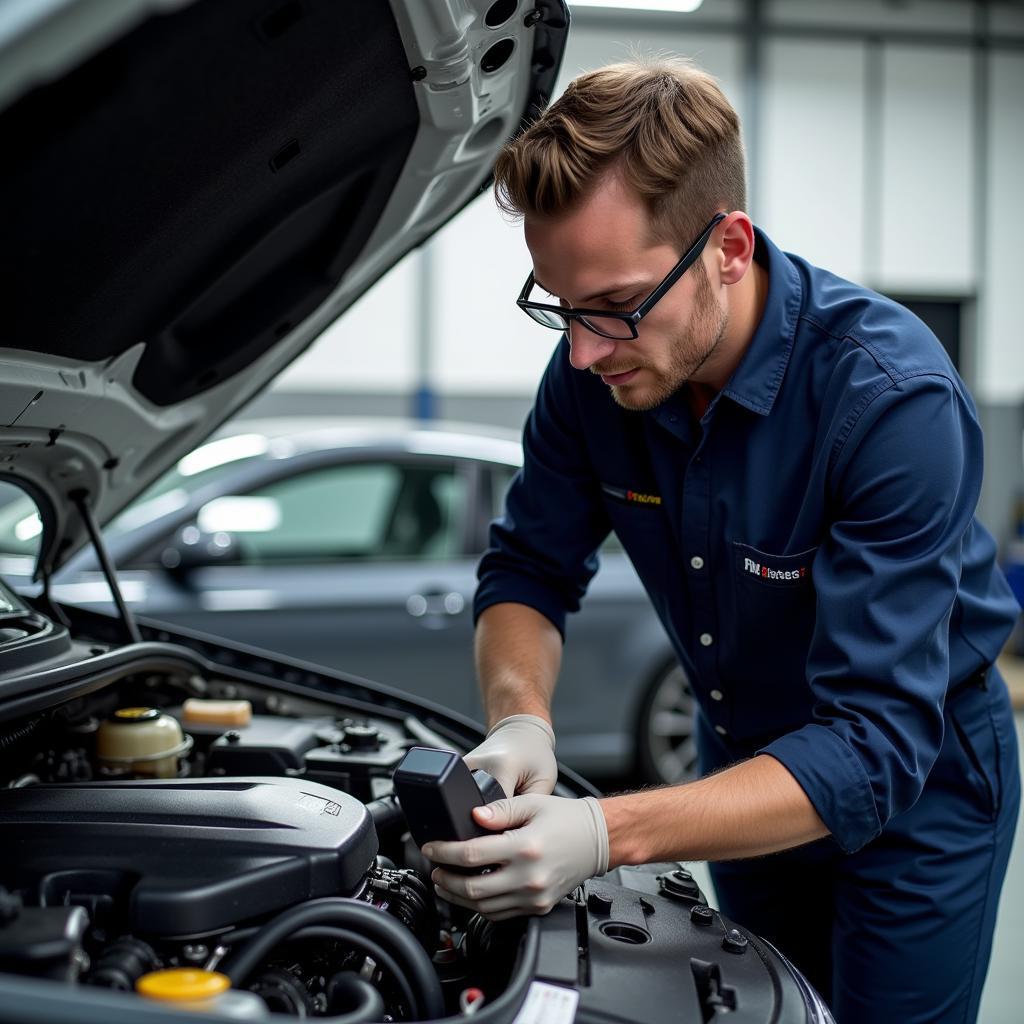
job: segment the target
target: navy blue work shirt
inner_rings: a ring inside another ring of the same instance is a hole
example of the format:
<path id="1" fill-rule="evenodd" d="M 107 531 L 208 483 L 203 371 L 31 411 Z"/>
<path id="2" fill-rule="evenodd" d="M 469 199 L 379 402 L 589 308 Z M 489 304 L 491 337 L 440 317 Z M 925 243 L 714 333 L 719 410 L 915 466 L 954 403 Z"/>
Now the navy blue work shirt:
<path id="1" fill-rule="evenodd" d="M 501 601 L 533 606 L 564 634 L 566 613 L 576 610 L 597 567 L 596 549 L 613 529 L 639 573 L 716 739 L 718 764 L 768 752 L 792 772 L 841 847 L 851 853 L 876 836 L 892 816 L 916 802 L 941 746 L 946 693 L 996 658 L 1020 610 L 995 563 L 995 542 L 974 517 L 982 478 L 982 438 L 973 401 L 940 344 L 920 320 L 897 304 L 781 251 L 758 230 L 754 257 L 768 270 L 769 288 L 762 319 L 740 364 L 698 422 L 681 391 L 647 413 L 620 409 L 597 374 L 573 370 L 564 336 L 546 370 L 524 432 L 525 463 L 507 495 L 505 515 L 492 524 L 490 546 L 480 565 L 474 615 Z"/>

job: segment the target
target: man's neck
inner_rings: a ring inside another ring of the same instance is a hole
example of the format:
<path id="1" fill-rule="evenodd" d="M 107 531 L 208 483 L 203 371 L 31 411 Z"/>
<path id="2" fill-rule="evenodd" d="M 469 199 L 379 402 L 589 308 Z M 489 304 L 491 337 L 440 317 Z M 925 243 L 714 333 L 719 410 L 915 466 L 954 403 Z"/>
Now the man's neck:
<path id="1" fill-rule="evenodd" d="M 741 280 L 730 287 L 728 317 L 725 333 L 715 351 L 695 377 L 690 380 L 690 390 L 698 404 L 703 400 L 704 410 L 713 396 L 725 386 L 748 349 L 763 315 L 768 293 L 769 277 L 767 269 L 755 260 L 750 263 L 748 271 Z M 709 393 L 705 401 L 700 396 Z"/>

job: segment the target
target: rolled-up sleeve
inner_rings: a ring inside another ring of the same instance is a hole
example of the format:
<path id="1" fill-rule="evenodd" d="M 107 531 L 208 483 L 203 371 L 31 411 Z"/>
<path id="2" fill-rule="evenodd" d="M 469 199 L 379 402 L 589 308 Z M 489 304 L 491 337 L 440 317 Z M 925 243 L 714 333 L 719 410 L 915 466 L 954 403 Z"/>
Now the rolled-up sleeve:
<path id="1" fill-rule="evenodd" d="M 839 436 L 831 477 L 832 524 L 815 557 L 816 621 L 807 663 L 807 678 L 815 699 L 813 721 L 759 749 L 781 761 L 797 779 L 840 846 L 849 853 L 876 837 L 891 817 L 914 804 L 938 755 L 943 736 L 943 708 L 949 680 L 949 622 L 960 578 L 962 541 L 973 517 L 981 485 L 982 437 L 972 407 L 951 380 L 935 373 L 901 380 L 874 397 Z"/>
<path id="2" fill-rule="evenodd" d="M 542 377 L 536 401 L 524 429 L 524 466 L 513 480 L 506 498 L 505 514 L 491 525 L 489 547 L 478 568 L 479 582 L 474 601 L 474 620 L 489 606 L 509 601 L 529 605 L 549 619 L 564 637 L 566 614 L 577 610 L 588 585 L 598 567 L 596 551 L 611 529 L 580 427 L 579 408 L 569 375 L 574 372 L 568 362 L 568 346 L 563 338 Z"/>

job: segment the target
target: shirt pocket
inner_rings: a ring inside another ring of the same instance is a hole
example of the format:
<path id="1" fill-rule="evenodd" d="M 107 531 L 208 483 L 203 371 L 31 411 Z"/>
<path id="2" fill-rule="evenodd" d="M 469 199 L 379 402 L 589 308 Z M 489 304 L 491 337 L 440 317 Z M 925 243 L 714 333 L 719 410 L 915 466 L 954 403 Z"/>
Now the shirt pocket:
<path id="1" fill-rule="evenodd" d="M 723 658 L 722 673 L 759 688 L 768 685 L 778 686 L 784 693 L 804 684 L 807 657 L 815 620 L 816 598 L 811 569 L 817 547 L 787 555 L 772 554 L 735 541 L 731 544 L 733 560 L 730 591 L 732 599 L 731 631 L 732 643 Z"/>

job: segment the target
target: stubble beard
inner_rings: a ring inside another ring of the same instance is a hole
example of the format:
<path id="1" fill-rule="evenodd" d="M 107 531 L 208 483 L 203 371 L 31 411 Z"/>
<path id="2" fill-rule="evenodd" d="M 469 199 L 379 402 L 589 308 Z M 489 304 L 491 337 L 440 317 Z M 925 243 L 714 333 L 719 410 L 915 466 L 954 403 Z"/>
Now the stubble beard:
<path id="1" fill-rule="evenodd" d="M 611 396 L 620 407 L 633 411 L 648 411 L 660 405 L 683 386 L 704 364 L 722 341 L 728 325 L 728 314 L 716 302 L 706 274 L 700 274 L 696 293 L 694 314 L 687 328 L 670 341 L 669 364 L 665 371 L 660 371 L 645 363 L 640 367 L 654 373 L 654 382 L 641 392 L 632 394 L 632 385 L 610 386 Z"/>

